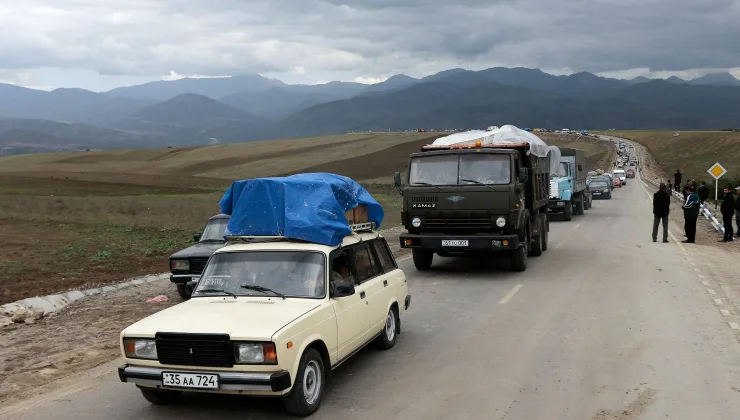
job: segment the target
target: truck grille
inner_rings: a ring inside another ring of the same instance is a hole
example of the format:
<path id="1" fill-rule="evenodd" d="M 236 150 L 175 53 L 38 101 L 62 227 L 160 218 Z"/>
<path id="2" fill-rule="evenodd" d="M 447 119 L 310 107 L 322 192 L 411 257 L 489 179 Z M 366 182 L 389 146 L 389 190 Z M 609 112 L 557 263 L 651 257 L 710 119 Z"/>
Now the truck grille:
<path id="1" fill-rule="evenodd" d="M 205 266 L 208 260 L 208 257 L 195 257 L 189 259 L 190 269 L 190 273 L 195 274 L 202 274 Z"/>
<path id="2" fill-rule="evenodd" d="M 456 229 L 491 229 L 493 225 L 491 216 L 481 215 L 471 215 L 467 216 L 427 216 L 425 225 L 428 230 L 432 230 L 437 229 L 441 230 Z"/>
<path id="3" fill-rule="evenodd" d="M 411 202 L 414 203 L 437 203 L 438 201 L 438 197 L 436 196 L 430 196 L 426 197 L 420 196 L 412 196 L 411 198 Z"/>
<path id="4" fill-rule="evenodd" d="M 549 198 L 559 198 L 558 183 L 555 181 L 551 181 L 550 184 L 550 194 Z"/>
<path id="5" fill-rule="evenodd" d="M 229 336 L 225 334 L 190 334 L 168 333 L 157 333 L 155 337 L 159 363 L 170 365 L 193 366 L 222 367 L 234 367 L 234 350 Z"/>

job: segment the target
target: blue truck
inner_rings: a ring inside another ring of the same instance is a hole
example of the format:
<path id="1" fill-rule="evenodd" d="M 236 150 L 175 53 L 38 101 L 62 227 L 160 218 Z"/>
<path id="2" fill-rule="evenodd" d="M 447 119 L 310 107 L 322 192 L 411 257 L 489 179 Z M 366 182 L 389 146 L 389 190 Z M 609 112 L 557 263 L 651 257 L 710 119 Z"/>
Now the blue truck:
<path id="1" fill-rule="evenodd" d="M 584 150 L 569 148 L 560 148 L 561 152 L 560 164 L 556 173 L 551 173 L 550 178 L 550 196 L 548 204 L 549 213 L 562 213 L 564 220 L 568 221 L 572 220 L 573 215 L 583 215 L 585 210 L 589 208 L 590 202 L 588 195 L 586 163 L 585 154 Z"/>

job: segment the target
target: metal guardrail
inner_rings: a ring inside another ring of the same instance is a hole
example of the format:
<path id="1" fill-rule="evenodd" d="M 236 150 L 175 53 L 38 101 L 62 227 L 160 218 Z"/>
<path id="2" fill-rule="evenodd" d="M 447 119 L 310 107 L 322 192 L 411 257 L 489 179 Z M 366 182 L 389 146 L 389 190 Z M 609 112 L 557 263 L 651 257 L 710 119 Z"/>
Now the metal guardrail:
<path id="1" fill-rule="evenodd" d="M 721 222 L 719 222 L 715 216 L 711 212 L 708 207 L 703 204 L 700 204 L 701 213 L 710 223 L 717 232 L 724 233 L 725 229 Z M 671 190 L 671 195 L 682 203 L 683 203 L 683 195 L 675 190 Z M 658 186 L 660 184 L 653 180 L 648 181 L 655 185 Z"/>

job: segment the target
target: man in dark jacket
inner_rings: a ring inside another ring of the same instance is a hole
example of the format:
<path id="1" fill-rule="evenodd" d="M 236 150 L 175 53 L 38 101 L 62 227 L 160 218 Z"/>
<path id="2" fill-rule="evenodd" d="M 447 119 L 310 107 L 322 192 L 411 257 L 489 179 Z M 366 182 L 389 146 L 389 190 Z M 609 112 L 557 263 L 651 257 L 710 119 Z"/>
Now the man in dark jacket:
<path id="1" fill-rule="evenodd" d="M 663 243 L 668 243 L 668 225 L 670 202 L 670 194 L 667 190 L 666 184 L 661 183 L 658 191 L 654 193 L 653 204 L 654 223 L 653 225 L 652 236 L 653 242 L 657 242 L 658 227 L 662 220 L 663 230 Z"/>
<path id="2" fill-rule="evenodd" d="M 674 175 L 674 184 L 677 192 L 678 192 L 680 187 L 681 187 L 682 175 L 680 171 L 678 169 Z"/>
<path id="3" fill-rule="evenodd" d="M 686 240 L 682 241 L 684 243 L 695 243 L 697 218 L 698 219 L 700 208 L 700 204 L 698 196 L 690 186 L 687 190 L 688 195 L 684 201 L 683 207 L 685 223 Z"/>
<path id="4" fill-rule="evenodd" d="M 739 186 L 735 188 L 735 189 L 739 196 L 735 201 L 735 207 L 736 221 L 738 229 L 736 236 L 740 237 L 740 186 Z"/>
<path id="5" fill-rule="evenodd" d="M 703 181 L 702 180 L 701 185 L 698 189 L 698 194 L 700 201 L 703 205 L 709 196 L 709 189 L 705 182 Z"/>
<path id="6" fill-rule="evenodd" d="M 722 238 L 721 242 L 728 242 L 733 241 L 733 235 L 732 218 L 735 212 L 735 199 L 732 193 L 730 188 L 724 188 L 724 198 L 721 204 L 720 210 L 723 217 L 723 225 L 725 230 L 723 240 Z"/>

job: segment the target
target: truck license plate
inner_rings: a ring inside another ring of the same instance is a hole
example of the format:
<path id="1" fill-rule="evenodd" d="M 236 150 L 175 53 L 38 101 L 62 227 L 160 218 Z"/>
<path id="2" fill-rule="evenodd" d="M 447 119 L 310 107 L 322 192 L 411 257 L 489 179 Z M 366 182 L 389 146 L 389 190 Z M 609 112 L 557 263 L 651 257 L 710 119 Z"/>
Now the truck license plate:
<path id="1" fill-rule="evenodd" d="M 164 386 L 203 389 L 219 389 L 219 379 L 218 375 L 210 374 L 172 373 L 174 372 L 162 372 L 162 382 Z"/>
<path id="2" fill-rule="evenodd" d="M 442 240 L 442 246 L 455 247 L 467 247 L 468 245 L 468 240 Z"/>

